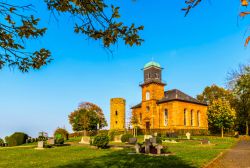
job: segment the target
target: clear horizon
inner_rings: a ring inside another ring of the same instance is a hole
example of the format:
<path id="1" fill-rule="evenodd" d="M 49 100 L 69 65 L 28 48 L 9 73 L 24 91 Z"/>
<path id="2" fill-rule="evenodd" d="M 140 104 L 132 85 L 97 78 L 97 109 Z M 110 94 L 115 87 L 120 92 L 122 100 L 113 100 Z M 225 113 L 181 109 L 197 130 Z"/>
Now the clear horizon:
<path id="1" fill-rule="evenodd" d="M 6 67 L 0 71 L 0 139 L 15 132 L 24 132 L 35 138 L 41 130 L 47 132 L 51 135 L 56 128 L 65 126 L 68 131 L 72 132 L 67 116 L 82 102 L 86 101 L 94 103 L 101 107 L 109 124 L 109 102 L 112 97 L 122 97 L 126 99 L 128 116 L 130 107 L 141 101 L 141 91 L 139 84 L 143 79 L 143 74 L 141 70 L 145 64 L 153 59 L 164 68 L 162 78 L 168 83 L 164 90 L 178 89 L 194 97 L 202 92 L 205 87 L 214 84 L 224 87 L 226 82 L 227 72 L 237 68 L 239 64 L 249 63 L 249 47 L 244 47 L 245 34 L 247 27 L 245 21 L 237 17 L 238 13 L 237 2 L 230 0 L 212 1 L 212 3 L 203 2 L 186 17 L 180 9 L 185 6 L 184 2 L 175 2 L 167 3 L 163 0 L 156 4 L 140 0 L 136 1 L 119 2 L 121 9 L 121 20 L 129 24 L 134 22 L 138 26 L 144 24 L 145 28 L 141 35 L 145 42 L 139 47 L 124 46 L 123 41 L 112 47 L 113 53 L 110 53 L 102 47 L 100 42 L 91 40 L 73 33 L 72 21 L 66 15 L 62 15 L 57 22 L 52 18 L 46 8 L 45 4 L 32 0 L 37 10 L 36 16 L 41 17 L 41 26 L 47 26 L 48 30 L 45 36 L 37 40 L 30 41 L 26 43 L 28 50 L 36 49 L 43 47 L 50 49 L 54 60 L 49 64 L 38 71 L 32 71 L 28 73 L 21 73 L 16 69 L 12 70 Z"/>

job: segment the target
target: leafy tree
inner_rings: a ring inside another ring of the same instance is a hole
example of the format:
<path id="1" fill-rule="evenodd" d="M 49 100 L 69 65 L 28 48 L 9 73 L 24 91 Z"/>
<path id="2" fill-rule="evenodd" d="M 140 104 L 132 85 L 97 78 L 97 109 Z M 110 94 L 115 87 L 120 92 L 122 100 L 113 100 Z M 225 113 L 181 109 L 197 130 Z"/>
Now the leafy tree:
<path id="1" fill-rule="evenodd" d="M 93 130 L 97 130 L 99 125 L 99 128 L 102 128 L 108 125 L 106 121 L 103 113 L 100 107 L 92 103 L 86 102 L 84 102 L 79 105 L 78 109 L 73 112 L 69 115 L 69 121 L 74 131 L 80 131 L 85 130 L 83 131 Z"/>
<path id="2" fill-rule="evenodd" d="M 63 128 L 58 127 L 55 131 L 54 133 L 54 137 L 55 137 L 59 134 L 66 140 L 68 140 L 69 136 L 69 134 L 67 130 Z"/>
<path id="3" fill-rule="evenodd" d="M 185 0 L 186 5 L 187 6 L 181 9 L 185 12 L 185 16 L 187 16 L 191 9 L 192 9 L 198 5 L 203 1 L 201 0 Z M 250 0 L 240 0 L 241 2 L 241 6 L 243 10 L 240 11 L 239 16 L 243 18 L 248 15 L 250 14 L 250 11 L 246 11 L 245 9 L 247 8 L 244 8 L 249 6 L 249 4 Z M 245 45 L 245 48 L 248 44 L 250 40 L 250 36 L 248 36 L 245 41 L 244 47 Z"/>
<path id="4" fill-rule="evenodd" d="M 52 61 L 51 54 L 48 49 L 42 48 L 32 52 L 26 50 L 25 43 L 27 40 L 39 38 L 46 33 L 47 28 L 38 26 L 40 19 L 34 16 L 35 12 L 35 8 L 32 4 L 22 5 L 5 1 L 0 3 L 0 16 L 1 20 L 0 27 L 0 69 L 6 66 L 14 67 L 18 67 L 19 70 L 23 72 L 27 72 L 31 69 L 39 69 Z M 120 19 L 119 7 L 116 7 L 111 4 L 104 2 L 104 0 L 44 0 L 48 9 L 52 13 L 55 18 L 60 17 L 60 14 L 66 14 L 75 21 L 73 28 L 74 32 L 78 34 L 82 34 L 94 40 L 101 40 L 104 47 L 108 48 L 111 45 L 117 43 L 119 39 L 123 40 L 127 44 L 131 46 L 136 45 L 140 45 L 143 41 L 138 34 L 140 30 L 143 30 L 143 26 L 136 27 L 133 23 L 129 26 L 124 24 Z"/>
<path id="5" fill-rule="evenodd" d="M 234 106 L 236 110 L 238 130 L 243 133 L 244 129 L 247 136 L 249 133 L 250 113 L 250 66 L 248 65 L 241 65 L 238 70 L 233 71 L 229 76 L 228 81 L 229 86 L 233 91 L 235 97 Z"/>
<path id="6" fill-rule="evenodd" d="M 136 136 L 137 136 L 137 131 L 139 122 L 137 117 L 135 113 L 131 113 L 130 122 L 131 126 L 132 124 L 133 131 L 133 135 Z"/>
<path id="7" fill-rule="evenodd" d="M 234 97 L 233 96 L 232 92 L 216 85 L 211 85 L 213 86 L 207 86 L 202 93 L 203 94 L 197 95 L 197 99 L 202 102 L 205 102 L 209 104 L 215 100 L 219 99 L 220 98 L 228 100 L 230 102 L 232 102 Z"/>
<path id="8" fill-rule="evenodd" d="M 215 100 L 209 105 L 207 113 L 208 115 L 208 121 L 209 129 L 211 129 L 212 127 L 213 130 L 218 129 L 222 130 L 221 131 L 221 135 L 223 138 L 224 129 L 227 128 L 232 128 L 234 124 L 235 118 L 235 110 L 232 108 L 231 107 L 228 101 L 224 99 L 220 99 Z"/>

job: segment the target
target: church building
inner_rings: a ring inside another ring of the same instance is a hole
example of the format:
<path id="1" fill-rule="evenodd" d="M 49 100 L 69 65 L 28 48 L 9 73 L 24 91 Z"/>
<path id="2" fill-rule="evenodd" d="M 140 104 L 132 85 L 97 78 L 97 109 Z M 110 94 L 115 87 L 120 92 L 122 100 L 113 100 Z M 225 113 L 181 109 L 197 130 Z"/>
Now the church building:
<path id="1" fill-rule="evenodd" d="M 147 129 L 145 130 L 154 129 L 203 129 L 208 130 L 207 111 L 207 103 L 201 102 L 177 89 L 170 90 L 164 91 L 165 84 L 162 79 L 162 69 L 159 63 L 152 61 L 145 65 L 143 69 L 144 73 L 144 81 L 140 85 L 142 92 L 141 102 L 131 108 L 132 110 L 132 114 L 137 118 L 138 122 L 137 126 L 138 126 L 142 129 Z"/>

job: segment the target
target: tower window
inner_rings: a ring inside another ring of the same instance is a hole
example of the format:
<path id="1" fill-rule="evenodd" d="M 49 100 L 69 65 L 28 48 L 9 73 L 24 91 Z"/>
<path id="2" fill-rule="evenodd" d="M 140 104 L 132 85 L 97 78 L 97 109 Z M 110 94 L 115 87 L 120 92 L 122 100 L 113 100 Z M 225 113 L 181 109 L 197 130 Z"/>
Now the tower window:
<path id="1" fill-rule="evenodd" d="M 187 124 L 186 119 L 187 113 L 187 109 L 184 109 L 184 126 L 188 125 Z"/>
<path id="2" fill-rule="evenodd" d="M 164 125 L 167 126 L 168 124 L 168 110 L 166 108 L 164 111 Z"/>
<path id="3" fill-rule="evenodd" d="M 146 93 L 146 100 L 149 100 L 150 98 L 150 92 L 148 90 Z"/>
<path id="4" fill-rule="evenodd" d="M 193 110 L 191 110 L 191 126 L 195 125 L 194 124 L 193 119 L 194 116 L 193 115 Z"/>
<path id="5" fill-rule="evenodd" d="M 116 125 L 118 123 L 116 120 Z"/>
<path id="6" fill-rule="evenodd" d="M 149 112 L 150 111 L 150 107 L 148 105 L 146 108 L 146 112 Z"/>
<path id="7" fill-rule="evenodd" d="M 115 115 L 117 116 L 118 115 L 118 111 L 115 111 Z"/>
<path id="8" fill-rule="evenodd" d="M 159 74 L 157 73 L 155 73 L 155 78 L 158 79 L 159 79 Z"/>

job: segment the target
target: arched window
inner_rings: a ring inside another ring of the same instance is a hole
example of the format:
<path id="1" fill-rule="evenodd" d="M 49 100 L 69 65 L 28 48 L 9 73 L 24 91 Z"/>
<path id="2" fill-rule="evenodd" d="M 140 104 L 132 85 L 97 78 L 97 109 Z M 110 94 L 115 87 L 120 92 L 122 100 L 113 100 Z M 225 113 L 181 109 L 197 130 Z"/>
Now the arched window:
<path id="1" fill-rule="evenodd" d="M 200 125 L 200 111 L 198 109 L 197 114 L 197 124 L 199 128 Z"/>
<path id="2" fill-rule="evenodd" d="M 193 120 L 194 122 L 193 110 L 191 110 L 191 119 L 190 117 L 191 121 L 191 126 L 195 125 L 194 124 Z"/>
<path id="3" fill-rule="evenodd" d="M 118 111 L 115 111 L 115 115 L 117 116 L 118 115 Z"/>
<path id="4" fill-rule="evenodd" d="M 142 120 L 142 113 L 140 113 L 139 121 L 141 124 Z"/>
<path id="5" fill-rule="evenodd" d="M 146 112 L 149 112 L 150 111 L 150 107 L 148 106 L 146 106 Z"/>
<path id="6" fill-rule="evenodd" d="M 187 116 L 187 109 L 184 109 L 184 126 L 188 125 L 187 124 L 186 120 Z"/>
<path id="7" fill-rule="evenodd" d="M 116 120 L 116 125 L 118 123 Z"/>
<path id="8" fill-rule="evenodd" d="M 168 110 L 166 108 L 164 111 L 164 125 L 167 126 L 168 124 Z"/>
<path id="9" fill-rule="evenodd" d="M 146 100 L 149 100 L 150 98 L 150 92 L 148 90 L 146 93 Z"/>

